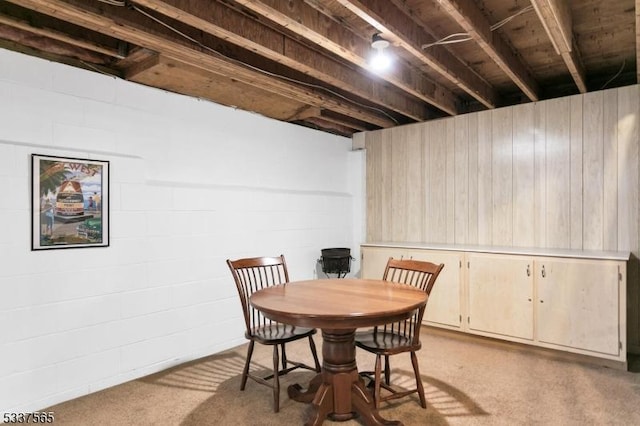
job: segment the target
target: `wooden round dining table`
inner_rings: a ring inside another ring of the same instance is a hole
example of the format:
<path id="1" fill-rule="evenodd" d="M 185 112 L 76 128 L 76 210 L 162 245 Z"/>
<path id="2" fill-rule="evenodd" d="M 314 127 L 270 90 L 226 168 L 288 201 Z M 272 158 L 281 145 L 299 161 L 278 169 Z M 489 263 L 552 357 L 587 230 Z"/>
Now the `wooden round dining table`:
<path id="1" fill-rule="evenodd" d="M 263 289 L 254 293 L 250 299 L 250 304 L 272 320 L 302 327 L 322 328 L 322 372 L 312 379 L 306 391 L 298 384 L 289 387 L 288 394 L 292 399 L 302 402 L 312 402 L 312 413 L 304 425 L 321 425 L 327 417 L 335 421 L 344 421 L 359 416 L 366 425 L 402 425 L 401 421 L 391 421 L 383 419 L 375 408 L 372 397 L 359 376 L 356 361 L 355 333 L 357 328 L 373 326 L 402 320 L 409 317 L 413 311 L 426 304 L 428 294 L 410 286 L 380 280 L 348 279 L 325 279 L 291 282 Z"/>

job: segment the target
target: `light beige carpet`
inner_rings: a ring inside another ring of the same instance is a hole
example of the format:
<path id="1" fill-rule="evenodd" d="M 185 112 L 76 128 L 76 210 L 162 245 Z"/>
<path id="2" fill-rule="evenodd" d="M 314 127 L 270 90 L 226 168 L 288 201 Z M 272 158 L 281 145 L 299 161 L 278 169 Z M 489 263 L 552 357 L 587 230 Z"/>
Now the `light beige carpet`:
<path id="1" fill-rule="evenodd" d="M 525 346 L 501 344 L 487 339 L 475 338 L 423 328 L 423 348 L 419 353 L 421 373 L 428 403 L 427 410 L 421 409 L 416 395 L 384 404 L 381 413 L 387 419 L 402 420 L 405 425 L 505 425 L 530 424 L 553 425 L 640 425 L 640 383 L 639 364 L 631 365 L 628 372 L 575 361 L 560 360 L 546 353 L 532 352 Z M 308 406 L 288 399 L 285 388 L 292 383 L 306 384 L 314 373 L 299 370 L 281 378 L 281 410 L 273 414 L 271 390 L 250 380 L 244 393 L 239 390 L 240 377 L 247 345 L 243 346 L 45 409 L 55 412 L 56 424 L 71 425 L 301 425 L 308 414 Z M 409 355 L 403 354 L 392 357 L 392 383 L 412 385 L 413 379 Z M 256 344 L 254 369 L 268 370 L 271 363 L 271 349 Z M 287 353 L 290 359 L 311 361 L 307 343 L 303 341 L 288 345 Z M 358 349 L 358 364 L 360 369 L 372 369 L 374 358 Z M 361 424 L 357 419 L 339 423 L 346 426 Z M 316 343 L 321 350 L 321 338 L 316 336 Z M 326 420 L 325 424 L 337 424 Z"/>

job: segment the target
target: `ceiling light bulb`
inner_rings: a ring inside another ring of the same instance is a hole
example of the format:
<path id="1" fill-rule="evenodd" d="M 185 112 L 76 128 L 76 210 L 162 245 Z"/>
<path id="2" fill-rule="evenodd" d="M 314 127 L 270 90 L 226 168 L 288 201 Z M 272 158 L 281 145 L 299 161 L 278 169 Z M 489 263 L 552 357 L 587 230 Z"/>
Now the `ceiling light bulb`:
<path id="1" fill-rule="evenodd" d="M 391 60 L 389 56 L 381 49 L 375 53 L 371 59 L 370 64 L 374 71 L 384 71 L 389 68 L 391 64 Z"/>
<path id="2" fill-rule="evenodd" d="M 391 59 L 389 55 L 384 50 L 389 46 L 389 42 L 387 40 L 383 39 L 380 33 L 377 33 L 372 36 L 372 41 L 371 45 L 376 51 L 373 55 L 370 60 L 370 64 L 372 71 L 379 72 L 387 70 L 391 64 Z"/>

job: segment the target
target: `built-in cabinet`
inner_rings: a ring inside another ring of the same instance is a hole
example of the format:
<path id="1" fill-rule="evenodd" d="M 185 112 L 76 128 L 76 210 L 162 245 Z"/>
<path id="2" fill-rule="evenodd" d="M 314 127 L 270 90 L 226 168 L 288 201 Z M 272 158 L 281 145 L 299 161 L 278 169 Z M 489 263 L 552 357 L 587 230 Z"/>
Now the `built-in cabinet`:
<path id="1" fill-rule="evenodd" d="M 430 296 L 425 315 L 425 324 L 491 337 L 626 362 L 626 269 L 629 253 L 611 252 L 596 252 L 509 249 L 501 250 L 493 248 L 489 253 L 486 249 L 440 245 L 421 247 L 415 244 L 405 247 L 397 245 L 370 244 L 362 246 L 362 277 L 367 278 L 381 278 L 388 258 L 411 258 L 446 264 Z"/>
<path id="2" fill-rule="evenodd" d="M 468 330 L 481 334 L 485 333 L 533 341 L 533 299 L 534 295 L 532 265 L 531 259 L 524 257 L 471 253 L 467 253 L 467 259 L 466 266 L 468 270 L 468 299 L 467 326 Z"/>
<path id="3" fill-rule="evenodd" d="M 536 280 L 537 338 L 540 343 L 565 346 L 614 356 L 618 356 L 623 349 L 626 309 L 625 263 L 606 260 L 566 259 L 547 259 L 536 262 Z"/>

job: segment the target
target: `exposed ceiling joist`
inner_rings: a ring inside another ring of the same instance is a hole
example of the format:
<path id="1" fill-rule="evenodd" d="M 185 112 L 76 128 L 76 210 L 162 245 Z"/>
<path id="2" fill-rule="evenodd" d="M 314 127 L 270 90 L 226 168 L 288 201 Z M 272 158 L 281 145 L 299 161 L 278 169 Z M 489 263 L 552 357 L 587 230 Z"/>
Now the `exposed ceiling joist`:
<path id="1" fill-rule="evenodd" d="M 322 110 L 319 116 L 321 119 L 345 126 L 358 131 L 363 131 L 367 130 L 363 123 L 359 122 L 348 117 L 342 116 L 331 111 L 327 110 Z"/>
<path id="2" fill-rule="evenodd" d="M 535 101 L 539 100 L 539 90 L 538 85 L 521 59 L 515 55 L 510 47 L 499 34 L 493 31 L 486 17 L 473 0 L 437 0 L 443 8 L 486 53 L 512 80 L 526 95 L 530 100 Z"/>
<path id="3" fill-rule="evenodd" d="M 280 0 L 235 0 L 240 4 L 326 49 L 330 52 L 369 71 L 368 58 L 371 49 L 370 41 L 359 38 L 342 26 L 331 20 L 314 8 L 301 1 L 287 2 Z M 379 76 L 399 88 L 427 102 L 453 116 L 458 113 L 457 99 L 452 92 L 428 79 L 416 70 L 409 68 L 400 69 Z"/>
<path id="4" fill-rule="evenodd" d="M 207 4 L 193 2 L 188 0 L 133 0 L 134 3 L 186 24 L 266 57 L 270 59 L 318 79 L 346 89 L 352 93 L 379 105 L 383 105 L 415 120 L 423 121 L 431 116 L 428 107 L 417 100 L 404 95 L 377 82 L 372 84 L 358 72 L 325 56 L 321 55 L 299 42 L 215 1 Z"/>
<path id="5" fill-rule="evenodd" d="M 557 54 L 561 55 L 578 88 L 581 93 L 587 93 L 585 73 L 580 57 L 579 53 L 575 47 L 575 42 L 573 37 L 571 9 L 567 0 L 531 0 L 531 3 L 539 17 L 555 49 Z"/>
<path id="6" fill-rule="evenodd" d="M 109 35 L 177 59 L 192 66 L 204 68 L 211 72 L 236 79 L 245 83 L 277 94 L 306 102 L 310 105 L 331 109 L 344 114 L 353 116 L 363 121 L 382 127 L 389 127 L 396 124 L 390 118 L 350 103 L 312 88 L 304 87 L 277 79 L 271 78 L 253 69 L 240 66 L 222 55 L 218 55 L 187 40 L 177 37 L 174 32 L 160 25 L 141 20 L 142 16 L 126 8 L 111 6 L 107 8 L 99 8 L 79 1 L 67 2 L 59 0 L 8 0 L 8 1 L 34 10 L 104 34 Z"/>
<path id="7" fill-rule="evenodd" d="M 330 129 L 336 134 L 344 136 L 348 136 L 354 133 L 354 129 L 350 127 L 342 125 L 332 121 L 316 117 L 310 117 L 305 120 L 306 123 L 310 123 L 316 126 L 321 129 Z"/>
<path id="8" fill-rule="evenodd" d="M 98 45 L 97 44 L 78 39 L 52 29 L 42 28 L 37 28 L 30 25 L 30 23 L 0 14 L 0 24 L 4 24 L 15 28 L 63 42 L 71 45 L 107 55 L 113 57 L 122 59 L 126 56 L 117 49 Z"/>
<path id="9" fill-rule="evenodd" d="M 447 50 L 440 46 L 433 46 L 427 49 L 423 49 L 423 45 L 436 40 L 408 16 L 401 11 L 391 2 L 387 0 L 336 0 L 341 4 L 374 27 L 415 57 L 489 108 L 494 108 L 497 104 L 495 90 L 467 66 Z"/>
<path id="10" fill-rule="evenodd" d="M 640 79 L 640 0 L 531 0 L 482 0 L 22 0 L 0 1 L 0 48 L 122 78 L 128 81 L 186 95 L 335 134 L 349 136 L 356 133 L 489 108 L 572 95 L 586 91 L 585 75 L 589 76 L 590 91 L 639 83 Z M 396 59 L 387 75 L 372 72 L 373 36 L 379 34 L 390 43 L 389 54 Z"/>

